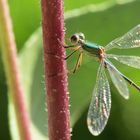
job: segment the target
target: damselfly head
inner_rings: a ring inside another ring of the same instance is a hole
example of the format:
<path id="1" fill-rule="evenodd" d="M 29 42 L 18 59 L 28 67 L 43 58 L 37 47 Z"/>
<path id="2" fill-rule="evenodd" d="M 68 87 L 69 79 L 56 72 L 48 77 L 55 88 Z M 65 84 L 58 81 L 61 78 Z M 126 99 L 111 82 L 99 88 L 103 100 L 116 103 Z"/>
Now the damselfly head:
<path id="1" fill-rule="evenodd" d="M 85 35 L 82 33 L 78 33 L 80 39 L 84 41 L 85 39 Z"/>
<path id="2" fill-rule="evenodd" d="M 72 44 L 75 45 L 77 45 L 84 42 L 85 38 L 84 34 L 82 33 L 77 33 L 73 35 L 72 35 L 70 39 Z"/>

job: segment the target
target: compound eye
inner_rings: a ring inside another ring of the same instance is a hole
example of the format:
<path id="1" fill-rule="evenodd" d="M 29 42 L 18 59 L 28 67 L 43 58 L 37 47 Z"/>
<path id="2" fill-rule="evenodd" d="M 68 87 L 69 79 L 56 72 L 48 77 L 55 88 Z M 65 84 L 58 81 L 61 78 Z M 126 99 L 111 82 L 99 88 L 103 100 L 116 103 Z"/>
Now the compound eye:
<path id="1" fill-rule="evenodd" d="M 73 44 L 77 44 L 79 40 L 79 36 L 75 34 L 73 35 L 72 35 L 70 39 L 72 43 Z"/>

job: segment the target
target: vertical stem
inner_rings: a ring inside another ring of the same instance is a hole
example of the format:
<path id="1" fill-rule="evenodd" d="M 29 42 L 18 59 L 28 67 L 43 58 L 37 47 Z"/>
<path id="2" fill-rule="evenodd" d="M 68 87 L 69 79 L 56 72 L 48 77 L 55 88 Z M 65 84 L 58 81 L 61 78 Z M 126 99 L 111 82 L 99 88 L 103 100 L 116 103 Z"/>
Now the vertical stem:
<path id="1" fill-rule="evenodd" d="M 70 140 L 69 115 L 70 115 L 69 110 L 69 105 L 67 87 L 67 78 L 66 63 L 63 58 L 65 57 L 65 51 L 60 42 L 64 43 L 64 27 L 63 6 L 63 0 L 42 0 L 42 16 L 43 36 L 44 56 L 45 73 L 45 77 L 47 92 L 47 97 L 48 117 L 48 118 L 49 140 Z"/>
<path id="2" fill-rule="evenodd" d="M 7 79 L 9 91 L 13 100 L 14 105 L 17 119 L 18 127 L 20 135 L 20 139 L 23 140 L 31 140 L 31 136 L 29 122 L 29 117 L 26 110 L 25 105 L 24 95 L 20 80 L 19 70 L 17 62 L 16 46 L 13 32 L 11 20 L 9 12 L 9 8 L 6 0 L 0 0 L 0 39 L 2 55 L 4 65 Z"/>

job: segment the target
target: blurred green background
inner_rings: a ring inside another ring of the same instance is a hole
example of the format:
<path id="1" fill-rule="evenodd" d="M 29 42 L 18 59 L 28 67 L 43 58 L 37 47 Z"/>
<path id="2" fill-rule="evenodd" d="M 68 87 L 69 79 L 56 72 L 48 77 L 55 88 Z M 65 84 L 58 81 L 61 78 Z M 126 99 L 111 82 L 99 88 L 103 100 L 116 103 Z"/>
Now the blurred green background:
<path id="1" fill-rule="evenodd" d="M 97 71 L 99 64 L 92 58 L 85 55 L 84 57 L 83 64 L 76 74 L 69 75 L 69 82 L 71 119 L 72 135 L 72 140 L 82 139 L 81 140 L 87 139 L 90 140 L 125 140 L 123 139 L 132 140 L 140 140 L 140 95 L 138 91 L 129 86 L 130 92 L 130 100 L 125 100 L 119 95 L 111 81 L 110 80 L 112 100 L 112 105 L 110 117 L 104 131 L 97 138 L 91 135 L 87 128 L 86 120 L 87 112 L 91 97 L 93 88 L 95 84 Z M 10 9 L 17 46 L 22 77 L 23 84 L 27 98 L 28 108 L 32 122 L 32 131 L 34 136 L 34 140 L 45 140 L 47 137 L 47 113 L 45 105 L 45 94 L 44 85 L 42 45 L 41 31 L 40 27 L 41 23 L 40 1 L 34 0 L 29 1 L 9 0 Z M 64 0 L 65 19 L 66 37 L 67 38 L 72 34 L 76 32 L 83 32 L 88 40 L 104 46 L 114 39 L 122 35 L 138 24 L 140 24 L 140 0 L 88 0 L 84 1 L 80 0 Z M 0 56 L 0 140 L 18 140 L 17 133 L 15 127 L 12 106 L 12 104 L 8 102 L 8 96 L 5 76 L 2 61 Z M 115 61 L 112 61 L 120 71 L 132 79 L 140 86 L 140 77 L 139 70 L 121 64 Z M 135 48 L 137 49 L 121 50 L 115 49 L 109 52 L 117 54 L 135 55 L 140 56 L 140 48 Z M 72 58 L 67 61 L 68 68 L 71 69 L 75 64 L 78 54 L 75 54 Z M 9 133 L 11 128 L 12 134 Z"/>

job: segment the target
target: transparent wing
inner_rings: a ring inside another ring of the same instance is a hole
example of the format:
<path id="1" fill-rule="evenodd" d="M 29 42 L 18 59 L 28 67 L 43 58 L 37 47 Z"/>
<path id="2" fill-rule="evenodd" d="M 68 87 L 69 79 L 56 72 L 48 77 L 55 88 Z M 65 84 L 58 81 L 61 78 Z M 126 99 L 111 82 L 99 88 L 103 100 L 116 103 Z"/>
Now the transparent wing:
<path id="1" fill-rule="evenodd" d="M 127 85 L 124 79 L 121 75 L 122 75 L 115 67 L 112 63 L 107 60 L 105 62 L 107 66 L 107 68 L 108 70 L 112 80 L 115 86 L 121 95 L 126 99 L 130 98 L 129 97 L 129 93 Z"/>
<path id="2" fill-rule="evenodd" d="M 118 55 L 110 54 L 106 54 L 107 58 L 112 58 L 122 63 L 132 67 L 140 69 L 140 57 L 136 56 L 130 56 Z"/>
<path id="3" fill-rule="evenodd" d="M 106 51 L 111 49 L 114 48 L 124 49 L 133 48 L 140 47 L 140 24 L 138 25 L 125 34 L 121 37 L 114 40 L 107 45 L 106 44 L 105 49 Z"/>
<path id="4" fill-rule="evenodd" d="M 95 87 L 93 91 L 93 95 L 88 112 L 87 121 L 88 127 L 90 132 L 94 135 L 98 135 L 102 132 L 104 128 L 107 123 L 110 113 L 111 103 L 111 99 L 109 83 L 108 81 L 105 73 L 103 64 L 101 64 L 98 70 L 97 79 Z"/>

